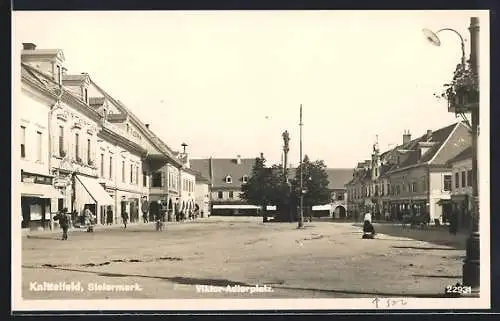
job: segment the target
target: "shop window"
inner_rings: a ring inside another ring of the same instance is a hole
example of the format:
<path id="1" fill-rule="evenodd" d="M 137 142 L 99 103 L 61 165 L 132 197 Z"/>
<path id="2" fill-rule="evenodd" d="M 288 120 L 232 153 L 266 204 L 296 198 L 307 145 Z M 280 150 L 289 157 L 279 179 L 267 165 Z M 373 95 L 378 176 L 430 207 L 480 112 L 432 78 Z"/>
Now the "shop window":
<path id="1" fill-rule="evenodd" d="M 463 189 L 466 185 L 466 173 L 467 172 L 463 171 L 461 173 L 461 186 Z"/>

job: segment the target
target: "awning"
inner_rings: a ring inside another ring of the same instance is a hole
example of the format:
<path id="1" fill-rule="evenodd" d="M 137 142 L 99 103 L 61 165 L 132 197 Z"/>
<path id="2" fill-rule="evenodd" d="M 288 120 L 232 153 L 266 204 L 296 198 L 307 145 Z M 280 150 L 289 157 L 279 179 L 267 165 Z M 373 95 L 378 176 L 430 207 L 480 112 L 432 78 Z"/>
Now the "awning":
<path id="1" fill-rule="evenodd" d="M 113 205 L 114 201 L 105 190 L 98 182 L 96 179 L 83 176 L 79 175 L 76 175 L 76 179 L 82 184 L 84 188 L 99 206 L 104 205 Z"/>
<path id="2" fill-rule="evenodd" d="M 451 199 L 441 199 L 436 203 L 439 205 L 448 204 L 452 202 Z"/>
<path id="3" fill-rule="evenodd" d="M 260 209 L 261 207 L 259 206 L 243 204 L 220 204 L 218 205 L 213 205 L 213 209 Z"/>
<path id="4" fill-rule="evenodd" d="M 22 183 L 21 188 L 21 196 L 29 197 L 46 198 L 54 198 L 59 199 L 65 197 L 51 185 L 42 184 L 28 183 Z"/>
<path id="5" fill-rule="evenodd" d="M 327 211 L 331 210 L 331 205 L 327 204 L 328 205 L 318 205 L 312 206 L 312 210 L 315 211 Z"/>

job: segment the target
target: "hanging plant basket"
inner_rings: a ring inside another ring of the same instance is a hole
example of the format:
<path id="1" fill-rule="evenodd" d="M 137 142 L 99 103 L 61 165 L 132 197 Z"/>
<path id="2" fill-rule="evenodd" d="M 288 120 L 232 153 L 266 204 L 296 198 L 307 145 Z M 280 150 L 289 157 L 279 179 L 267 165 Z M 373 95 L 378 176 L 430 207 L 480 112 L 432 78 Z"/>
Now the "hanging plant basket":
<path id="1" fill-rule="evenodd" d="M 470 65 L 465 66 L 465 67 L 459 64 L 456 69 L 451 83 L 444 85 L 445 90 L 440 94 L 436 96 L 447 100 L 449 112 L 460 113 L 466 113 L 479 108 L 479 83 L 477 74 L 472 72 Z"/>

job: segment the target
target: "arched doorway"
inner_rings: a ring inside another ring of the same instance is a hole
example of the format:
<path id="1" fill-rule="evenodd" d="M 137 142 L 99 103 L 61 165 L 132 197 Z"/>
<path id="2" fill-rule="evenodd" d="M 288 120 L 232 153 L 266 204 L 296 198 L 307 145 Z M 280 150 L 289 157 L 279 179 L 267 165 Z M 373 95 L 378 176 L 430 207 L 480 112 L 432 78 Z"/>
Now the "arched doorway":
<path id="1" fill-rule="evenodd" d="M 346 212 L 345 206 L 339 205 L 335 208 L 335 216 L 341 219 L 345 219 L 347 217 Z"/>

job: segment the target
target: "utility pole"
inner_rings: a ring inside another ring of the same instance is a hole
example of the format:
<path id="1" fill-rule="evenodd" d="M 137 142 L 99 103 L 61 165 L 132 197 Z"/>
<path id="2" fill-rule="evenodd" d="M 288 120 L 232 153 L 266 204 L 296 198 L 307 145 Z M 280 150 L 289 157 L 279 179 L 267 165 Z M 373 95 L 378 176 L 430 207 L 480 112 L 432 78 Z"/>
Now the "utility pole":
<path id="1" fill-rule="evenodd" d="M 463 284 L 467 286 L 471 286 L 474 292 L 478 293 L 480 284 L 480 244 L 479 221 L 478 172 L 477 158 L 478 154 L 479 118 L 479 103 L 476 107 L 471 109 L 472 145 L 472 199 L 471 218 L 472 224 L 471 233 L 467 241 L 466 248 L 466 256 L 463 267 Z M 479 83 L 479 63 L 478 59 L 479 53 L 479 19 L 476 17 L 471 17 L 469 30 L 470 32 L 470 65 L 472 73 L 476 75 Z"/>
<path id="2" fill-rule="evenodd" d="M 303 185 L 303 170 L 302 149 L 302 125 L 303 127 L 302 118 L 302 103 L 300 106 L 300 120 L 299 124 L 300 130 L 300 207 L 298 224 L 298 228 L 302 228 L 303 226 L 303 200 L 304 196 Z"/>

